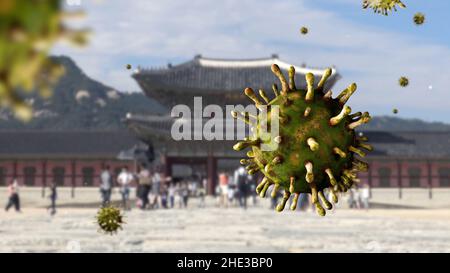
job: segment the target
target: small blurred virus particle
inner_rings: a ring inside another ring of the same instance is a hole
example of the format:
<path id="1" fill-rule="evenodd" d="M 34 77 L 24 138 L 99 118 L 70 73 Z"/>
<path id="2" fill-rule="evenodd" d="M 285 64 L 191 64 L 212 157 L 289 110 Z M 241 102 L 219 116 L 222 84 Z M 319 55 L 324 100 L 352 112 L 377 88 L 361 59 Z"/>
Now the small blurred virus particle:
<path id="1" fill-rule="evenodd" d="M 430 91 L 434 88 L 433 87 L 432 85 L 429 85 L 428 88 Z"/>
<path id="2" fill-rule="evenodd" d="M 306 35 L 308 32 L 308 28 L 304 26 L 302 28 L 301 26 L 300 32 L 301 34 Z"/>
<path id="3" fill-rule="evenodd" d="M 65 21 L 69 18 L 83 16 L 78 12 L 69 13 L 62 10 L 62 0 L 30 1 L 0 0 L 0 47 L 0 108 L 10 108 L 17 118 L 23 121 L 28 121 L 33 117 L 32 106 L 25 100 L 26 96 L 37 90 L 42 98 L 49 98 L 52 94 L 51 88 L 64 73 L 63 67 L 54 63 L 48 58 L 48 54 L 54 44 L 59 41 L 65 40 L 77 45 L 84 45 L 87 40 L 87 30 L 75 30 L 68 28 Z"/>
<path id="4" fill-rule="evenodd" d="M 121 212 L 120 209 L 110 205 L 109 205 L 99 209 L 99 210 L 96 217 L 97 223 L 100 227 L 100 231 L 105 233 L 106 234 L 110 234 L 112 235 L 116 233 L 119 229 L 121 230 L 124 223 L 123 218 L 124 217 Z"/>
<path id="5" fill-rule="evenodd" d="M 395 108 L 392 110 L 393 114 L 398 114 L 398 109 Z"/>
<path id="6" fill-rule="evenodd" d="M 366 137 L 358 137 L 354 129 L 372 120 L 368 112 L 361 112 L 351 113 L 351 108 L 345 104 L 357 88 L 355 83 L 350 84 L 347 88 L 334 98 L 330 90 L 324 90 L 327 80 L 332 74 L 332 68 L 324 70 L 319 81 L 315 84 L 315 76 L 311 73 L 305 74 L 306 88 L 297 88 L 295 81 L 295 67 L 290 66 L 287 80 L 278 65 L 273 64 L 271 68 L 273 73 L 279 80 L 281 84 L 281 91 L 275 83 L 272 87 L 275 96 L 271 101 L 265 91 L 260 88 L 259 96 L 250 88 L 246 88 L 244 92 L 255 104 L 257 109 L 269 109 L 266 114 L 256 116 L 249 113 L 232 111 L 232 116 L 241 120 L 251 127 L 251 135 L 233 146 L 234 150 L 241 151 L 250 147 L 246 157 L 239 162 L 245 166 L 249 174 L 262 173 L 264 177 L 255 190 L 261 197 L 265 197 L 270 186 L 272 186 L 271 198 L 276 198 L 280 189 L 284 194 L 282 200 L 276 207 L 276 211 L 283 211 L 288 200 L 292 197 L 290 209 L 295 211 L 300 194 L 311 194 L 311 201 L 318 214 L 322 216 L 333 207 L 325 195 L 330 194 L 332 202 L 337 203 L 338 199 L 337 193 L 348 191 L 354 184 L 359 182 L 357 175 L 359 171 L 367 171 L 369 166 L 361 159 L 366 156 L 366 151 L 373 150 Z M 279 132 L 268 132 L 264 128 L 277 126 L 276 118 L 279 122 Z M 270 152 L 262 147 L 271 146 Z M 271 117 L 265 121 L 264 116 Z"/>
<path id="7" fill-rule="evenodd" d="M 362 5 L 364 9 L 371 8 L 373 9 L 375 13 L 379 13 L 384 15 L 388 15 L 388 13 L 392 10 L 397 11 L 396 7 L 397 5 L 402 8 L 406 8 L 406 5 L 404 4 L 399 0 L 364 0 Z"/>
<path id="8" fill-rule="evenodd" d="M 419 12 L 414 15 L 413 20 L 416 25 L 422 25 L 425 21 L 425 15 L 422 13 Z"/>
<path id="9" fill-rule="evenodd" d="M 129 70 L 133 67 L 129 64 L 127 64 L 126 67 L 127 70 Z"/>
<path id="10" fill-rule="evenodd" d="M 409 82 L 409 79 L 406 77 L 403 76 L 399 78 L 399 84 L 401 87 L 405 87 L 408 86 Z"/>

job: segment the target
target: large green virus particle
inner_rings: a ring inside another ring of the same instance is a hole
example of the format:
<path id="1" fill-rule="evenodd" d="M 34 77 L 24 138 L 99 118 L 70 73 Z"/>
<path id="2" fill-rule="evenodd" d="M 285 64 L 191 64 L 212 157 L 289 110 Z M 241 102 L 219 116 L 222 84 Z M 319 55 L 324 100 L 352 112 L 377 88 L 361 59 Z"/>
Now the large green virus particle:
<path id="1" fill-rule="evenodd" d="M 404 4 L 399 0 L 364 0 L 363 3 L 363 9 L 371 8 L 373 9 L 375 13 L 380 13 L 384 15 L 388 15 L 388 13 L 392 10 L 397 11 L 396 7 L 397 5 L 402 8 L 406 8 L 406 5 Z"/>
<path id="2" fill-rule="evenodd" d="M 425 15 L 422 13 L 419 12 L 414 15 L 413 20 L 416 25 L 422 25 L 425 21 Z"/>
<path id="3" fill-rule="evenodd" d="M 306 35 L 308 32 L 308 28 L 303 26 L 302 28 L 301 26 L 300 32 L 301 34 Z"/>
<path id="4" fill-rule="evenodd" d="M 401 87 L 405 87 L 408 86 L 409 83 L 409 79 L 407 77 L 403 76 L 399 78 L 399 84 Z"/>
<path id="5" fill-rule="evenodd" d="M 263 89 L 258 91 L 263 100 L 259 99 L 251 88 L 246 88 L 244 92 L 255 104 L 257 108 L 267 107 L 267 123 L 259 122 L 260 117 L 243 112 L 239 114 L 233 111 L 232 115 L 245 121 L 252 128 L 250 136 L 234 145 L 233 149 L 238 151 L 248 148 L 252 148 L 247 153 L 248 158 L 240 160 L 251 175 L 259 171 L 265 176 L 255 190 L 261 197 L 265 197 L 268 188 L 273 185 L 272 197 L 275 197 L 280 189 L 284 189 L 284 195 L 281 202 L 276 206 L 276 211 L 282 211 L 292 194 L 291 210 L 296 210 L 298 198 L 301 193 L 311 193 L 311 200 L 319 215 L 324 216 L 325 212 L 324 208 L 331 209 L 332 205 L 325 196 L 327 188 L 335 204 L 338 200 L 337 193 L 346 191 L 353 186 L 354 182 L 358 182 L 357 171 L 367 171 L 369 165 L 355 156 L 364 157 L 365 153 L 360 148 L 371 151 L 373 147 L 366 143 L 367 137 L 357 137 L 354 129 L 359 126 L 370 121 L 371 117 L 368 112 L 350 114 L 352 109 L 344 104 L 356 90 L 356 83 L 352 84 L 333 99 L 331 91 L 324 93 L 325 83 L 332 73 L 331 69 L 326 70 L 318 84 L 314 88 L 314 75 L 308 72 L 305 77 L 307 85 L 306 90 L 297 88 L 294 80 L 295 69 L 292 65 L 289 70 L 289 83 L 285 78 L 278 65 L 274 64 L 271 69 L 281 82 L 281 93 L 275 83 L 273 87 L 275 98 L 270 101 Z M 273 138 L 266 130 L 260 130 L 262 126 L 272 126 L 272 113 L 275 105 L 279 112 L 279 134 Z M 261 144 L 274 145 L 274 149 L 261 149 Z"/>
<path id="6" fill-rule="evenodd" d="M 122 225 L 126 222 L 123 221 L 123 216 L 119 208 L 114 207 L 110 205 L 100 208 L 96 216 L 96 219 L 101 231 L 107 234 L 115 234 L 120 229 L 122 229 Z"/>
<path id="7" fill-rule="evenodd" d="M 395 108 L 392 110 L 393 114 L 398 114 L 398 109 Z"/>
<path id="8" fill-rule="evenodd" d="M 127 70 L 130 70 L 132 68 L 131 64 L 127 64 L 126 67 Z"/>
<path id="9" fill-rule="evenodd" d="M 78 45 L 86 43 L 86 30 L 76 31 L 64 26 L 64 21 L 67 17 L 80 16 L 78 12 L 69 13 L 62 11 L 60 0 L 0 0 L 0 107 L 8 107 L 13 110 L 17 118 L 26 121 L 32 117 L 32 110 L 30 105 L 25 102 L 23 94 L 30 93 L 37 89 L 42 98 L 47 98 L 52 95 L 51 87 L 64 72 L 62 67 L 51 62 L 48 57 L 48 53 L 55 42 L 62 40 L 66 40 Z"/>

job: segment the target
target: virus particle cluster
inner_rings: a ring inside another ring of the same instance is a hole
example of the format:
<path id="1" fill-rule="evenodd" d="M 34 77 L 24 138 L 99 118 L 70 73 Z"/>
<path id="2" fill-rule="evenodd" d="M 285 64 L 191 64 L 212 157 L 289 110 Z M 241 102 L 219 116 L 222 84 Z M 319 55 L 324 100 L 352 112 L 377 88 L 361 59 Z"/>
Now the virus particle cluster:
<path id="1" fill-rule="evenodd" d="M 37 88 L 41 97 L 46 98 L 52 95 L 51 87 L 64 72 L 63 68 L 52 63 L 47 56 L 50 49 L 55 42 L 63 39 L 82 46 L 86 41 L 86 31 L 77 31 L 69 29 L 63 24 L 66 17 L 73 16 L 79 16 L 79 13 L 66 13 L 62 11 L 59 0 L 31 1 L 1 0 L 0 5 L 0 99 L 0 107 L 8 107 L 13 110 L 17 118 L 26 121 L 32 117 L 32 108 L 25 101 L 22 94 L 30 93 Z"/>
<path id="2" fill-rule="evenodd" d="M 232 147 L 238 151 L 251 147 L 247 154 L 247 158 L 240 160 L 251 175 L 259 171 L 265 176 L 255 190 L 261 197 L 265 197 L 269 187 L 273 186 L 271 194 L 274 198 L 281 189 L 285 192 L 282 200 L 276 207 L 276 211 L 282 211 L 293 194 L 291 209 L 295 211 L 300 194 L 309 192 L 312 196 L 311 200 L 319 215 L 325 216 L 325 209 L 332 209 L 332 204 L 325 196 L 327 188 L 335 204 L 338 200 L 337 193 L 346 191 L 352 187 L 355 182 L 359 182 L 357 175 L 358 171 L 367 171 L 369 165 L 355 156 L 363 157 L 367 154 L 362 149 L 370 151 L 374 148 L 366 143 L 368 139 L 364 136 L 358 137 L 355 132 L 355 128 L 370 121 L 371 117 L 368 112 L 358 112 L 351 114 L 351 107 L 344 105 L 357 88 L 354 82 L 333 99 L 331 91 L 324 92 L 325 83 L 332 73 L 332 69 L 327 69 L 317 84 L 314 83 L 314 75 L 308 72 L 305 77 L 307 85 L 306 90 L 298 89 L 295 82 L 295 68 L 291 66 L 289 70 L 289 81 L 285 78 L 278 65 L 274 64 L 271 69 L 281 82 L 281 91 L 275 83 L 272 87 L 276 97 L 270 101 L 264 90 L 259 90 L 260 99 L 251 88 L 246 88 L 244 92 L 256 105 L 258 109 L 262 106 L 267 108 L 268 124 L 259 121 L 259 116 L 233 112 L 233 117 L 241 119 L 252 127 L 251 135 Z M 279 111 L 279 133 L 275 138 L 270 137 L 266 130 L 260 130 L 262 126 L 271 126 L 271 112 L 275 105 Z M 273 150 L 261 149 L 261 144 L 275 145 Z"/>
<path id="3" fill-rule="evenodd" d="M 425 15 L 422 13 L 419 12 L 414 15 L 413 20 L 416 25 L 422 25 L 425 21 Z"/>
<path id="4" fill-rule="evenodd" d="M 406 8 L 406 5 L 404 4 L 399 0 L 364 0 L 363 3 L 363 9 L 371 8 L 373 9 L 375 13 L 379 13 L 384 15 L 388 15 L 388 13 L 392 10 L 397 11 L 396 7 L 397 5 L 402 8 Z"/>
<path id="5" fill-rule="evenodd" d="M 408 86 L 409 82 L 409 79 L 407 77 L 403 76 L 401 78 L 400 76 L 398 83 L 399 81 L 399 85 L 402 87 L 404 87 Z"/>
<path id="6" fill-rule="evenodd" d="M 300 32 L 301 34 L 306 35 L 308 32 L 308 28 L 303 26 L 302 28 L 301 26 Z"/>
<path id="7" fill-rule="evenodd" d="M 122 225 L 126 222 L 123 221 L 123 216 L 121 212 L 118 208 L 111 206 L 107 206 L 100 208 L 100 209 L 97 214 L 96 219 L 101 231 L 107 234 L 115 234 L 120 229 L 122 229 Z"/>

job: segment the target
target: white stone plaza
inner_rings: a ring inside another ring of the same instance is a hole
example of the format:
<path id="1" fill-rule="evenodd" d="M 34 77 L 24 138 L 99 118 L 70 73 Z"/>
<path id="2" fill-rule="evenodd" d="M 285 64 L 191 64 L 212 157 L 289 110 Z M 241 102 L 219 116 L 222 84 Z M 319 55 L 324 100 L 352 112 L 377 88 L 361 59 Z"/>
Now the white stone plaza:
<path id="1" fill-rule="evenodd" d="M 351 210 L 344 207 L 345 199 L 342 200 L 341 206 L 324 217 L 320 217 L 310 210 L 278 213 L 269 209 L 268 201 L 259 202 L 257 206 L 250 205 L 246 211 L 238 207 L 226 208 L 218 208 L 213 198 L 207 198 L 206 208 L 197 208 L 198 199 L 191 199 L 188 209 L 163 209 L 144 211 L 136 209 L 126 213 L 124 229 L 113 236 L 100 233 L 95 223 L 96 208 L 63 205 L 55 216 L 51 217 L 42 204 L 33 203 L 25 204 L 22 214 L 11 210 L 7 213 L 2 210 L 0 214 L 0 252 L 450 252 L 450 208 L 391 209 Z"/>

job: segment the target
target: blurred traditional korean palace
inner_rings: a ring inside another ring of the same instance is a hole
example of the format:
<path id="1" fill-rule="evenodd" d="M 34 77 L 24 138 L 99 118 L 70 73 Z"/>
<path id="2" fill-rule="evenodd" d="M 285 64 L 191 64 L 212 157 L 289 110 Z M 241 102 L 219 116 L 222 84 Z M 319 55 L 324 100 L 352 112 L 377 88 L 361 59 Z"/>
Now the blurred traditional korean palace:
<path id="1" fill-rule="evenodd" d="M 193 60 L 177 65 L 169 65 L 163 68 L 148 69 L 138 68 L 133 75 L 145 94 L 168 108 L 166 115 L 145 116 L 131 111 L 124 119 L 130 133 L 100 132 L 0 132 L 0 185 L 4 185 L 11 177 L 16 177 L 24 184 L 30 186 L 42 186 L 54 180 L 61 186 L 98 186 L 101 167 L 107 164 L 117 173 L 121 166 L 128 165 L 132 170 L 139 161 L 150 161 L 154 158 L 153 164 L 162 167 L 165 175 L 175 177 L 189 175 L 208 178 L 208 193 L 213 194 L 219 170 L 232 170 L 237 167 L 244 154 L 233 151 L 232 146 L 237 141 L 225 140 L 205 141 L 207 140 L 175 141 L 171 136 L 171 129 L 174 119 L 170 117 L 170 109 L 176 105 L 183 104 L 192 107 L 195 97 L 202 97 L 203 106 L 213 104 L 221 106 L 242 104 L 247 105 L 251 103 L 242 91 L 246 87 L 264 89 L 267 93 L 271 92 L 273 83 L 278 83 L 278 79 L 271 73 L 270 64 L 277 63 L 285 74 L 291 65 L 280 60 L 276 54 L 269 58 L 246 60 L 213 59 L 196 56 Z M 370 171 L 360 176 L 363 183 L 368 183 L 373 187 L 394 187 L 398 188 L 409 187 L 431 188 L 436 187 L 450 187 L 450 132 L 398 132 L 366 131 L 361 133 L 368 137 L 375 150 L 365 160 L 370 163 Z M 296 86 L 305 87 L 304 75 L 309 72 L 314 73 L 317 82 L 325 70 L 302 65 L 296 67 Z M 330 90 L 341 77 L 334 67 L 333 72 L 325 87 Z"/>

